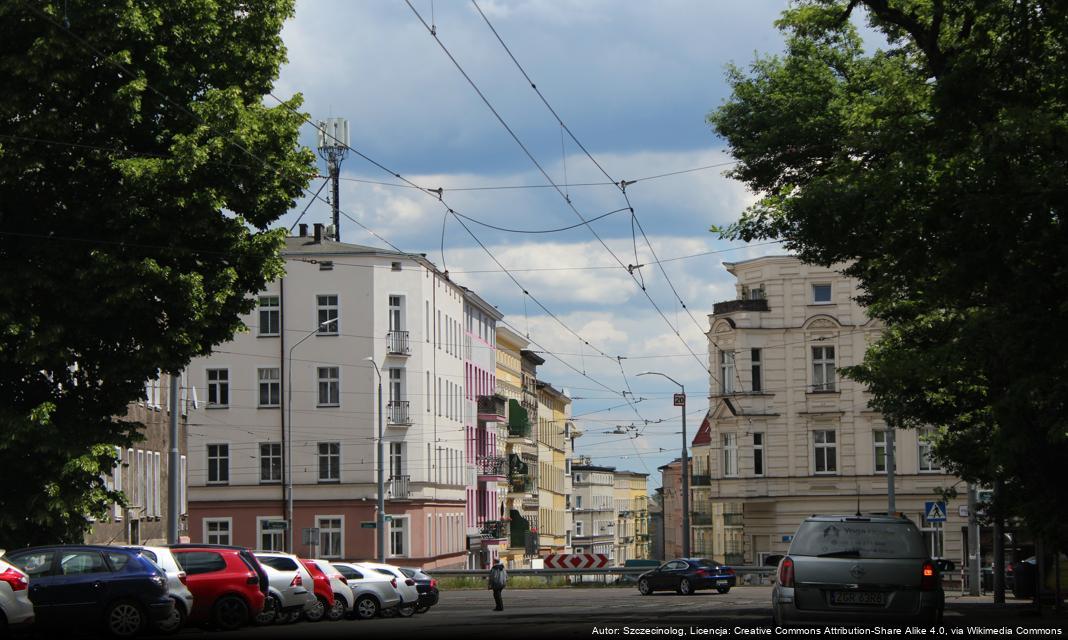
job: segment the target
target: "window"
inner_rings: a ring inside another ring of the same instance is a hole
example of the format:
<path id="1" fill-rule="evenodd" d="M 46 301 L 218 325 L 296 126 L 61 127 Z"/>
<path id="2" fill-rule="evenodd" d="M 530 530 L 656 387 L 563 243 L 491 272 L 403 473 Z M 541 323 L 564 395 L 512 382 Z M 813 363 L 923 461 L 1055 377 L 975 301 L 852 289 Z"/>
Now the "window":
<path id="1" fill-rule="evenodd" d="M 318 406 L 339 406 L 340 402 L 339 395 L 339 367 L 317 367 L 318 383 Z"/>
<path id="2" fill-rule="evenodd" d="M 919 471 L 924 472 L 932 472 L 941 470 L 940 464 L 933 458 L 933 446 L 931 440 L 935 434 L 934 429 L 930 427 L 917 430 L 918 442 L 918 455 Z"/>
<path id="3" fill-rule="evenodd" d="M 95 551 L 70 551 L 68 552 L 63 552 L 60 558 L 60 575 L 73 575 L 103 573 L 110 572 L 102 555 Z"/>
<path id="4" fill-rule="evenodd" d="M 282 465 L 282 447 L 281 443 L 260 443 L 259 447 L 260 451 L 260 483 L 273 483 L 281 481 Z"/>
<path id="5" fill-rule="evenodd" d="M 401 271 L 402 267 L 401 262 L 391 262 L 391 270 L 394 271 Z"/>
<path id="6" fill-rule="evenodd" d="M 390 555 L 396 557 L 402 557 L 407 555 L 407 517 L 395 517 L 390 521 Z"/>
<path id="7" fill-rule="evenodd" d="M 886 473 L 888 463 L 887 454 L 888 430 L 873 431 L 874 463 L 874 469 L 875 473 Z M 896 452 L 896 441 L 895 443 L 895 454 Z"/>
<path id="8" fill-rule="evenodd" d="M 720 350 L 720 389 L 723 394 L 729 394 L 734 392 L 733 386 L 735 375 L 735 355 L 733 351 Z"/>
<path id="9" fill-rule="evenodd" d="M 751 363 L 752 383 L 751 388 L 753 392 L 758 392 L 762 391 L 762 368 L 761 349 L 757 348 L 753 348 L 751 351 Z"/>
<path id="10" fill-rule="evenodd" d="M 204 539 L 207 544 L 231 545 L 231 518 L 216 518 L 214 519 L 204 519 Z"/>
<path id="11" fill-rule="evenodd" d="M 280 368 L 260 368 L 257 370 L 258 376 L 258 407 L 276 407 L 280 406 Z"/>
<path id="12" fill-rule="evenodd" d="M 831 474 L 836 473 L 837 469 L 836 462 L 836 433 L 832 430 L 818 430 L 813 432 L 814 444 L 814 470 L 816 474 Z"/>
<path id="13" fill-rule="evenodd" d="M 835 358 L 834 347 L 828 346 L 817 346 L 812 348 L 813 366 L 813 391 L 818 392 L 826 392 L 835 391 Z"/>
<path id="14" fill-rule="evenodd" d="M 227 407 L 229 402 L 229 384 L 228 369 L 206 369 L 208 385 L 208 407 Z"/>
<path id="15" fill-rule="evenodd" d="M 225 560 L 220 553 L 208 551 L 176 551 L 174 555 L 180 567 L 189 575 L 196 575 L 225 570 L 227 566 Z"/>
<path id="16" fill-rule="evenodd" d="M 403 453 L 404 447 L 404 442 L 391 442 L 389 446 L 390 477 L 394 477 L 404 475 Z"/>
<path id="17" fill-rule="evenodd" d="M 764 476 L 764 433 L 753 433 L 753 467 L 755 476 Z"/>
<path id="18" fill-rule="evenodd" d="M 828 304 L 832 302 L 831 296 L 832 288 L 830 284 L 813 284 L 812 287 L 813 304 Z"/>
<path id="19" fill-rule="evenodd" d="M 399 402 L 403 399 L 402 390 L 402 384 L 403 370 L 399 368 L 389 368 L 389 402 Z"/>
<path id="20" fill-rule="evenodd" d="M 280 333 L 280 304 L 278 296 L 260 296 L 258 299 L 258 314 L 259 318 L 258 331 L 258 336 L 278 336 Z"/>
<path id="21" fill-rule="evenodd" d="M 208 468 L 208 483 L 214 483 L 223 484 L 228 483 L 229 477 L 229 449 L 228 444 L 207 444 Z"/>
<path id="22" fill-rule="evenodd" d="M 582 496 L 580 495 L 576 495 L 575 498 L 575 507 L 578 511 L 582 509 Z"/>
<path id="23" fill-rule="evenodd" d="M 319 261 L 319 271 L 332 271 L 334 266 L 332 261 L 324 261 Z"/>
<path id="24" fill-rule="evenodd" d="M 269 529 L 265 529 L 265 523 L 269 521 L 279 521 L 283 519 L 280 517 L 261 517 L 257 518 L 259 549 L 266 551 L 284 551 L 284 530 Z"/>
<path id="25" fill-rule="evenodd" d="M 339 323 L 338 295 L 317 295 L 317 303 L 318 335 L 338 335 L 340 330 Z M 334 321 L 323 326 L 323 324 L 332 320 Z"/>
<path id="26" fill-rule="evenodd" d="M 736 477 L 738 472 L 737 465 L 737 433 L 722 433 L 723 453 L 723 477 Z"/>
<path id="27" fill-rule="evenodd" d="M 319 472 L 318 476 L 319 482 L 340 482 L 340 443 L 336 442 L 320 442 L 318 445 L 318 464 Z"/>
<path id="28" fill-rule="evenodd" d="M 575 524 L 575 536 L 583 536 L 583 523 L 580 521 L 575 521 L 574 526 Z"/>
<path id="29" fill-rule="evenodd" d="M 319 550 L 321 557 L 326 558 L 339 558 L 343 556 L 343 534 L 342 529 L 343 519 L 338 516 L 332 516 L 330 517 L 316 517 L 316 524 L 320 531 Z"/>
<path id="30" fill-rule="evenodd" d="M 401 296 L 390 295 L 389 298 L 389 329 L 392 331 L 399 331 L 403 329 L 401 313 Z"/>

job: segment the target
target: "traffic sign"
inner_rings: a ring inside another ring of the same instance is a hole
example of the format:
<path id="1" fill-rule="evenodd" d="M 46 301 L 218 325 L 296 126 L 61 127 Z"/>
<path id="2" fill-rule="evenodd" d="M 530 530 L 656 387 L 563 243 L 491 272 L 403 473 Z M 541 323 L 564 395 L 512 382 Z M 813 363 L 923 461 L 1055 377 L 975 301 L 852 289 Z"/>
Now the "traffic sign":
<path id="1" fill-rule="evenodd" d="M 604 554 L 549 554 L 544 559 L 544 568 L 549 569 L 580 569 L 603 568 L 608 566 L 608 557 Z"/>
<path id="2" fill-rule="evenodd" d="M 302 532 L 303 534 L 303 544 L 308 545 L 314 545 L 318 544 L 320 531 L 318 527 L 312 528 L 303 528 Z"/>
<path id="3" fill-rule="evenodd" d="M 946 504 L 942 502 L 929 501 L 925 503 L 925 520 L 928 522 L 945 522 L 946 518 Z"/>
<path id="4" fill-rule="evenodd" d="M 376 527 L 376 522 L 372 521 L 363 521 L 365 522 L 361 522 L 360 527 L 364 529 L 375 529 Z"/>
<path id="5" fill-rule="evenodd" d="M 263 522 L 263 530 L 284 530 L 288 529 L 288 522 L 284 520 L 271 520 Z"/>
<path id="6" fill-rule="evenodd" d="M 673 402 L 674 406 L 682 407 L 686 407 L 686 398 L 685 394 L 681 393 L 673 394 Z"/>

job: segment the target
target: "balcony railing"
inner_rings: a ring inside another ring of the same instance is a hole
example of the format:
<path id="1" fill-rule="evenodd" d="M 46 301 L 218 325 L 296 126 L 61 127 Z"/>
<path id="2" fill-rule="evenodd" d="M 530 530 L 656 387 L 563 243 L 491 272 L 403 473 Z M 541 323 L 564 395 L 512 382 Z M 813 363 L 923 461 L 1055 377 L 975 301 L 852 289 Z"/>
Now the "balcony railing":
<path id="1" fill-rule="evenodd" d="M 498 395 L 492 395 L 488 396 L 477 396 L 477 412 L 480 418 L 485 420 L 496 421 L 503 420 L 506 413 L 506 402 L 504 398 Z M 493 418 L 496 420 L 489 420 Z"/>
<path id="2" fill-rule="evenodd" d="M 712 525 L 712 514 L 708 512 L 700 511 L 693 513 L 691 518 L 692 524 L 700 526 L 708 525 Z"/>
<path id="3" fill-rule="evenodd" d="M 713 314 L 717 315 L 740 311 L 765 312 L 770 311 L 767 299 L 741 299 L 715 303 L 713 309 Z"/>
<path id="4" fill-rule="evenodd" d="M 528 475 L 522 474 L 512 474 L 509 476 L 508 489 L 508 493 L 519 494 L 537 494 L 538 490 L 536 480 Z"/>
<path id="5" fill-rule="evenodd" d="M 410 410 L 410 401 L 403 400 L 399 401 L 395 400 L 390 400 L 387 406 L 387 417 L 389 425 L 411 425 Z"/>
<path id="6" fill-rule="evenodd" d="M 387 334 L 387 347 L 389 355 L 410 355 L 409 331 L 391 330 Z"/>
<path id="7" fill-rule="evenodd" d="M 480 534 L 483 539 L 500 540 L 504 540 L 509 538 L 509 523 L 506 521 L 485 521 L 482 527 Z"/>
<path id="8" fill-rule="evenodd" d="M 410 496 L 410 475 L 401 475 L 399 476 L 391 476 L 389 492 L 391 498 L 396 499 L 408 499 Z"/>
<path id="9" fill-rule="evenodd" d="M 691 478 L 691 486 L 711 486 L 711 475 L 693 475 Z"/>
<path id="10" fill-rule="evenodd" d="M 743 526 L 744 522 L 744 518 L 743 514 L 739 513 L 727 513 L 723 515 L 723 517 L 725 526 Z"/>
<path id="11" fill-rule="evenodd" d="M 486 476 L 504 477 L 507 472 L 507 461 L 504 457 L 496 456 L 479 456 L 476 460 L 479 476 Z"/>

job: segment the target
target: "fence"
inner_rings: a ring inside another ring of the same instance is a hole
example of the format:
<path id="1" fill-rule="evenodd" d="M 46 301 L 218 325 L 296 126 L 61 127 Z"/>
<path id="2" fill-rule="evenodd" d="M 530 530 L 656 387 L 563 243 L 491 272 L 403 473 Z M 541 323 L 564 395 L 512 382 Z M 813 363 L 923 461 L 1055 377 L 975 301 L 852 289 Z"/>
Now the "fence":
<path id="1" fill-rule="evenodd" d="M 567 581 L 572 584 L 582 583 L 588 585 L 591 581 L 586 578 L 592 576 L 602 576 L 604 580 L 596 580 L 596 582 L 612 583 L 624 580 L 635 582 L 638 576 L 650 570 L 653 567 L 628 567 L 618 566 L 598 569 L 507 569 L 509 576 L 526 576 L 543 577 L 548 583 L 555 577 L 565 576 L 571 578 Z M 739 584 L 767 584 L 767 578 L 774 574 L 776 567 L 740 566 L 733 566 Z M 486 578 L 488 571 L 484 570 L 429 570 L 435 578 L 448 577 L 463 577 Z"/>

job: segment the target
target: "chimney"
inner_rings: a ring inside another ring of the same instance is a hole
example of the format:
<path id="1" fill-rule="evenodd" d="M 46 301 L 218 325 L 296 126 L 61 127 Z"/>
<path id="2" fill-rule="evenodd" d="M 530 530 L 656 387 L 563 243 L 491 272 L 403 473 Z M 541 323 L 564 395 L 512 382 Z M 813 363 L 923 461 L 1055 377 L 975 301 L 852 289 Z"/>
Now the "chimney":
<path id="1" fill-rule="evenodd" d="M 322 242 L 323 236 L 323 223 L 314 223 L 314 240 L 317 244 Z"/>
<path id="2" fill-rule="evenodd" d="M 308 227 L 307 223 L 299 223 L 299 237 L 307 237 Z"/>

